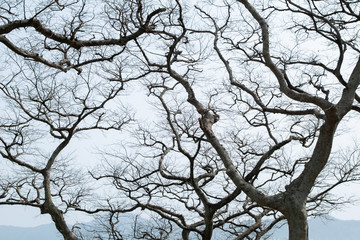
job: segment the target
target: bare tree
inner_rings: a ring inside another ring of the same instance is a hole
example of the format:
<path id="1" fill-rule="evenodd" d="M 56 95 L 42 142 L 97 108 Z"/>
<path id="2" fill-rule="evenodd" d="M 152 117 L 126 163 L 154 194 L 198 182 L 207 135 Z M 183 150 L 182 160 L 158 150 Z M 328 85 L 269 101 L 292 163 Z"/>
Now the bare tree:
<path id="1" fill-rule="evenodd" d="M 140 2 L 125 1 L 120 4 L 110 1 L 99 2 L 95 1 L 56 1 L 2 1 L 0 9 L 1 14 L 0 41 L 6 48 L 1 50 L 9 55 L 2 64 L 1 97 L 5 108 L 0 121 L 0 147 L 1 161 L 9 160 L 8 170 L 9 174 L 1 180 L 1 205 L 25 205 L 39 208 L 42 214 L 49 214 L 64 239 L 77 239 L 65 221 L 64 215 L 69 209 L 78 206 L 90 193 L 90 187 L 83 173 L 85 169 L 75 170 L 65 150 L 68 146 L 80 133 L 91 130 L 119 130 L 132 119 L 130 113 L 120 105 L 109 109 L 110 102 L 114 101 L 125 88 L 126 83 L 146 75 L 145 71 L 135 71 L 129 68 L 128 61 L 135 67 L 137 63 L 129 57 L 127 43 L 154 29 L 154 17 L 165 9 L 144 10 Z M 113 62 L 112 66 L 103 64 L 107 62 Z"/>
<path id="2" fill-rule="evenodd" d="M 63 213 L 71 209 L 99 215 L 104 235 L 93 235 L 99 239 L 124 239 L 119 218 L 123 213 L 141 210 L 157 214 L 152 225 L 145 227 L 135 221 L 133 238 L 166 239 L 180 229 L 182 238 L 212 239 L 216 231 L 235 239 L 261 239 L 278 222 L 287 219 L 290 239 L 308 239 L 307 216 L 327 213 L 347 200 L 331 196 L 331 191 L 341 183 L 359 180 L 359 160 L 357 154 L 342 156 L 331 153 L 338 125 L 347 117 L 360 111 L 357 91 L 360 80 L 360 62 L 358 44 L 359 1 L 250 1 L 242 0 L 226 1 L 170 2 L 110 1 L 49 1 L 42 5 L 25 1 L 3 2 L 1 13 L 0 39 L 8 56 L 1 84 L 2 95 L 7 102 L 6 112 L 0 123 L 1 156 L 12 164 L 8 167 L 20 173 L 1 180 L 0 204 L 21 204 L 40 208 L 43 213 L 49 213 L 65 239 L 78 239 L 66 224 Z M 88 175 L 74 172 L 63 151 L 79 133 L 90 130 L 119 130 L 132 119 L 126 108 L 113 112 L 108 104 L 117 98 L 132 80 L 139 80 L 147 87 L 159 114 L 155 126 L 142 124 L 133 132 L 135 149 L 125 144 L 124 151 L 106 152 L 104 168 L 98 167 Z M 113 195 L 98 198 L 95 203 L 88 200 L 90 178 Z M 41 140 L 49 144 L 42 149 Z"/>
<path id="3" fill-rule="evenodd" d="M 14 171 L 10 176 L 6 191 L 3 195 L 3 204 L 21 204 L 40 208 L 42 213 L 49 213 L 53 219 L 58 230 L 63 234 L 66 239 L 76 239 L 67 227 L 63 218 L 63 214 L 69 207 L 78 205 L 88 193 L 85 179 L 81 180 L 80 176 L 81 172 L 77 172 L 72 166 L 71 159 L 63 153 L 72 140 L 82 132 L 95 129 L 104 130 L 119 130 L 132 119 L 125 109 L 120 108 L 116 114 L 105 105 L 116 97 L 123 89 L 123 83 L 96 82 L 74 75 L 71 81 L 59 75 L 48 72 L 43 74 L 27 71 L 27 66 L 23 66 L 18 75 L 1 85 L 2 94 L 8 99 L 9 110 L 2 119 L 1 128 L 2 157 L 13 163 L 8 167 Z M 31 69 L 37 65 L 29 64 Z"/>
<path id="4" fill-rule="evenodd" d="M 155 89 L 150 89 L 160 102 L 166 119 L 158 127 L 150 128 L 140 128 L 133 134 L 138 139 L 139 145 L 124 147 L 129 150 L 135 148 L 134 154 L 123 154 L 118 151 L 109 151 L 103 154 L 107 162 L 104 168 L 99 168 L 92 174 L 96 180 L 109 180 L 117 190 L 123 193 L 124 197 L 132 200 L 127 204 L 127 208 L 146 210 L 154 213 L 170 222 L 169 229 L 174 223 L 176 229 L 181 230 L 182 239 L 205 239 L 224 237 L 232 238 L 236 235 L 240 239 L 250 238 L 257 239 L 266 234 L 274 224 L 285 218 L 270 209 L 264 208 L 253 202 L 244 195 L 240 195 L 241 190 L 235 187 L 225 173 L 225 169 L 220 165 L 215 153 L 209 146 L 198 124 L 195 114 L 185 114 L 187 110 L 178 105 L 175 111 L 169 109 L 165 99 L 165 93 L 173 90 L 165 88 L 158 96 Z M 109 212 L 115 213 L 120 210 L 115 207 L 110 207 Z M 179 231 L 173 233 L 180 235 Z M 168 96 L 174 96 L 171 92 Z M 262 220 L 267 217 L 267 221 Z"/>
<path id="5" fill-rule="evenodd" d="M 204 25 L 197 19 L 193 25 L 189 14 L 189 7 L 178 2 L 174 15 L 167 18 L 165 26 L 173 25 L 171 31 L 166 27 L 159 31 L 160 37 L 169 47 L 161 53 L 164 57 L 160 60 L 144 50 L 144 57 L 155 72 L 162 76 L 163 82 L 150 81 L 152 86 L 160 85 L 163 89 L 176 88 L 183 100 L 193 107 L 199 115 L 199 125 L 209 143 L 222 163 L 227 174 L 236 186 L 258 204 L 280 211 L 288 221 L 290 239 L 308 239 L 307 211 L 306 204 L 315 197 L 317 204 L 327 202 L 318 195 L 310 196 L 316 180 L 329 161 L 337 126 L 349 112 L 359 110 L 356 91 L 360 82 L 360 70 L 359 51 L 355 43 L 358 38 L 358 2 L 343 1 L 339 2 L 307 1 L 297 4 L 291 1 L 280 2 L 252 3 L 240 0 L 222 5 L 200 4 L 194 6 L 202 20 Z M 355 170 L 350 175 L 352 180 L 358 180 L 355 163 L 348 167 L 343 166 L 340 172 L 344 173 L 346 168 Z M 334 187 L 327 185 L 320 194 L 324 194 Z M 338 185 L 344 178 L 340 177 L 334 186 Z M 176 136 L 174 141 L 181 141 L 180 136 Z M 307 48 L 305 44 L 313 44 L 312 48 Z M 337 48 L 337 55 L 332 53 Z M 277 32 L 283 36 L 276 37 Z"/>
<path id="6" fill-rule="evenodd" d="M 49 1 L 45 2 L 9 1 L 4 0 L 2 4 L 1 13 L 0 42 L 13 52 L 25 58 L 65 72 L 71 69 L 75 69 L 81 74 L 81 66 L 97 62 L 111 62 L 117 56 L 124 52 L 126 44 L 145 33 L 152 31 L 156 26 L 153 18 L 166 9 L 159 8 L 147 14 L 147 9 L 143 9 L 142 2 L 124 1 L 120 4 L 110 0 L 101 2 L 95 1 L 82 1 L 78 0 L 68 1 Z"/>

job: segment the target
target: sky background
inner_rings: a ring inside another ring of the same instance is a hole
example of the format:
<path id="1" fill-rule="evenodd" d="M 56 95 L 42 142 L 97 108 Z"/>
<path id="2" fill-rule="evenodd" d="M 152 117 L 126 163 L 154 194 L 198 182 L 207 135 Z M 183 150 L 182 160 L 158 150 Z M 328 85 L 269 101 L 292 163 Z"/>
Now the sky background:
<path id="1" fill-rule="evenodd" d="M 20 206 L 0 206 L 0 225 L 16 226 L 23 227 L 33 227 L 45 224 L 53 223 L 49 215 L 41 215 L 39 209 L 35 208 Z M 91 162 L 96 163 L 96 158 L 89 162 L 89 159 L 98 157 L 95 153 L 95 149 L 115 141 L 116 137 L 110 137 L 115 133 L 108 132 L 104 134 L 97 132 L 95 136 L 90 134 L 87 135 L 88 139 L 75 139 L 66 151 L 72 152 L 79 164 L 91 168 Z M 358 146 L 360 141 L 360 127 L 358 127 L 358 120 L 355 118 L 349 118 L 342 122 L 343 126 L 339 125 L 339 129 L 344 130 L 341 135 L 336 137 L 335 141 L 334 150 L 341 149 L 351 149 L 352 146 Z M 151 104 L 145 99 L 143 89 L 138 88 L 133 93 L 126 96 L 136 114 L 137 118 L 144 119 L 152 115 Z M 330 215 L 341 220 L 360 220 L 360 201 L 354 201 L 353 204 L 332 212 Z M 353 195 L 355 199 L 360 199 L 360 183 L 353 183 L 349 184 L 344 184 L 335 189 L 333 193 L 339 196 L 349 196 Z M 89 216 L 78 212 L 65 215 L 69 224 L 73 224 L 79 222 L 87 222 L 93 219 Z M 347 127 L 347 130 L 343 127 Z M 96 136 L 96 142 L 94 140 Z"/>
<path id="2" fill-rule="evenodd" d="M 35 208 L 19 206 L 0 206 L 0 225 L 5 225 L 27 227 L 32 227 L 44 224 L 51 223 L 52 221 L 49 215 L 41 215 L 39 209 Z M 335 149 L 342 148 L 347 146 L 358 145 L 360 133 L 360 128 L 354 119 L 350 119 L 341 123 L 351 126 L 348 131 L 341 136 L 337 137 L 335 141 Z M 331 213 L 333 217 L 344 220 L 360 220 L 360 202 L 354 202 L 353 205 L 348 205 L 343 208 Z M 69 151 L 76 149 L 75 156 L 79 157 L 79 161 L 89 160 L 92 157 L 91 152 L 93 149 L 94 144 L 90 144 L 92 140 L 87 141 L 80 141 L 72 143 Z M 139 94 L 135 95 L 128 96 L 128 101 L 132 103 L 132 107 L 136 110 L 138 117 L 146 118 L 153 112 L 147 107 L 144 108 L 144 99 L 139 99 L 139 96 L 144 96 L 144 94 L 137 91 L 133 91 Z M 347 196 L 354 195 L 354 199 L 360 199 L 360 184 L 344 184 L 333 191 L 340 196 Z M 69 224 L 73 224 L 77 222 L 84 222 L 91 221 L 92 218 L 84 214 L 76 213 L 71 213 L 66 216 Z M 102 143 L 97 147 L 101 147 L 101 144 L 105 144 L 105 136 L 97 136 L 97 140 L 101 139 Z M 284 38 L 282 34 L 278 36 Z M 111 139 L 106 139 L 106 141 L 111 141 Z M 0 105 L 0 112 L 1 110 L 1 103 Z"/>

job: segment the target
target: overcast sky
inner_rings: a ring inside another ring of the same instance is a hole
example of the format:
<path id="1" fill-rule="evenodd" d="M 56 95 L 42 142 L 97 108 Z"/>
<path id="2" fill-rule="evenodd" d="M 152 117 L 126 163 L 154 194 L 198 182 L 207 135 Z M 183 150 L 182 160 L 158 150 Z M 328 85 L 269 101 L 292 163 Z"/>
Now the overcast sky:
<path id="1" fill-rule="evenodd" d="M 32 227 L 44 224 L 52 223 L 52 221 L 49 214 L 41 215 L 39 209 L 35 208 L 19 206 L 0 206 L 0 225 L 18 226 L 25 227 Z M 90 162 L 96 163 L 96 159 L 89 161 L 89 158 L 98 158 L 97 157 L 94 150 L 96 148 L 101 148 L 102 144 L 106 145 L 113 140 L 108 137 L 112 135 L 107 133 L 103 135 L 101 134 L 96 136 L 96 142 L 91 138 L 91 134 L 88 135 L 88 139 L 73 140 L 66 152 L 73 152 L 75 158 L 79 160 L 81 165 L 81 161 L 87 161 L 83 166 L 87 166 L 91 168 Z M 360 142 L 360 128 L 357 126 L 359 121 L 353 118 L 341 122 L 349 131 L 343 133 L 335 139 L 334 150 L 345 148 L 350 148 Z M 131 94 L 125 97 L 131 104 L 138 118 L 142 119 L 149 118 L 153 110 L 144 96 L 144 92 L 140 93 L 141 89 L 137 89 Z M 330 213 L 333 217 L 344 220 L 360 220 L 360 202 L 354 202 L 354 204 Z M 352 183 L 353 184 L 344 184 L 337 188 L 333 193 L 337 193 L 338 196 L 349 196 L 354 195 L 354 197 L 360 199 L 360 183 L 356 184 Z M 66 214 L 69 224 L 73 224 L 77 222 L 87 222 L 92 220 L 92 218 L 84 214 L 76 213 Z M 341 125 L 338 128 L 343 129 Z M 347 128 L 352 125 L 354 127 Z"/>
<path id="2" fill-rule="evenodd" d="M 35 208 L 18 206 L 0 206 L 0 225 L 4 225 L 28 227 L 32 227 L 53 222 L 48 214 L 44 215 L 40 215 L 40 210 Z M 357 122 L 355 119 L 351 120 L 351 119 L 341 124 L 353 126 L 349 131 L 336 138 L 334 149 L 345 147 L 350 147 L 355 144 L 356 146 L 360 141 L 360 128 L 356 126 Z M 344 220 L 360 220 L 360 201 L 341 209 L 331 213 L 333 217 Z M 82 141 L 81 147 L 79 142 L 75 142 L 71 145 L 73 149 L 77 149 L 79 151 L 74 153 L 77 156 L 88 160 L 89 157 L 97 157 L 90 154 L 94 146 L 99 144 L 90 144 L 91 140 Z M 337 193 L 338 196 L 349 196 L 353 195 L 359 199 L 360 199 L 360 183 L 345 184 L 337 188 L 333 193 Z M 77 213 L 71 213 L 66 216 L 69 220 L 68 224 L 73 224 L 77 222 L 84 222 L 91 221 L 92 218 L 83 214 Z M 146 104 L 143 99 L 141 102 L 140 99 L 134 100 L 135 96 L 129 96 L 134 105 L 137 109 L 137 111 Z M 101 141 L 101 136 L 97 136 L 97 140 L 99 140 L 105 144 L 104 139 Z M 142 114 L 147 114 L 143 112 Z"/>

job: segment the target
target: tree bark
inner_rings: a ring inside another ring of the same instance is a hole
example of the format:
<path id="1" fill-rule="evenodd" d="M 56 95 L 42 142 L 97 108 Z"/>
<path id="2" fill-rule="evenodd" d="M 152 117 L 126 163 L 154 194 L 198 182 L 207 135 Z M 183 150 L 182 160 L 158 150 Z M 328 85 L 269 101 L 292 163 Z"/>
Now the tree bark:
<path id="1" fill-rule="evenodd" d="M 204 231 L 203 240 L 211 240 L 211 239 L 213 232 L 213 214 L 205 214 L 208 216 L 205 216 L 205 229 Z"/>
<path id="2" fill-rule="evenodd" d="M 53 204 L 51 200 L 44 203 L 41 209 L 41 213 L 44 214 L 49 213 L 57 229 L 62 235 L 64 238 L 64 240 L 78 240 L 78 239 L 72 232 L 67 225 L 62 212 Z"/>
<path id="3" fill-rule="evenodd" d="M 65 240 L 78 240 L 78 239 L 72 232 L 67 225 L 67 224 L 64 218 L 63 212 L 59 209 L 57 207 L 53 202 L 52 199 L 50 187 L 50 170 L 45 170 L 43 173 L 44 179 L 45 201 L 42 206 L 41 209 L 41 213 L 44 214 L 49 213 L 58 231 L 63 235 L 64 239 Z"/>
<path id="4" fill-rule="evenodd" d="M 183 229 L 182 234 L 182 239 L 185 240 L 189 240 L 189 237 L 190 231 L 186 229 Z"/>
<path id="5" fill-rule="evenodd" d="M 305 206 L 301 209 L 295 208 L 289 210 L 287 217 L 289 232 L 289 240 L 308 240 L 308 228 L 307 215 L 306 211 Z"/>

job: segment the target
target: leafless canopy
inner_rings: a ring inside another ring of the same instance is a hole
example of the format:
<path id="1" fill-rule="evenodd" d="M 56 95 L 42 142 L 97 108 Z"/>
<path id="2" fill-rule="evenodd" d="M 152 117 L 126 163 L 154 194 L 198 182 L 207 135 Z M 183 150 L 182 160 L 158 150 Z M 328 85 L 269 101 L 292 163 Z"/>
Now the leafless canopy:
<path id="1" fill-rule="evenodd" d="M 248 1 L 244 0 L 222 1 L 112 1 L 24 1 L 4 1 L 0 3 L 0 40 L 5 61 L 1 65 L 1 94 L 4 108 L 0 121 L 0 153 L 7 173 L 0 180 L 0 205 L 16 204 L 37 207 L 44 213 L 50 214 L 58 230 L 67 239 L 266 239 L 273 228 L 286 220 L 289 227 L 289 239 L 308 239 L 307 216 L 325 214 L 349 201 L 331 193 L 340 184 L 359 180 L 359 160 L 357 147 L 348 146 L 351 150 L 346 153 L 333 149 L 339 130 L 352 128 L 346 122 L 357 117 L 360 110 L 360 98 L 357 92 L 360 81 L 359 21 L 360 1 L 288 1 Z M 92 169 L 81 160 L 70 158 L 69 150 L 86 140 L 85 132 L 94 137 L 94 144 L 102 147 L 100 157 L 91 161 Z M 98 225 L 68 227 L 64 215 L 76 210 L 96 217 Z M 139 99 L 147 98 L 146 106 L 134 113 L 137 103 L 128 94 L 137 89 Z M 100 145 L 99 132 L 114 139 L 108 146 Z M 146 117 L 140 117 L 142 112 L 148 112 Z"/>

